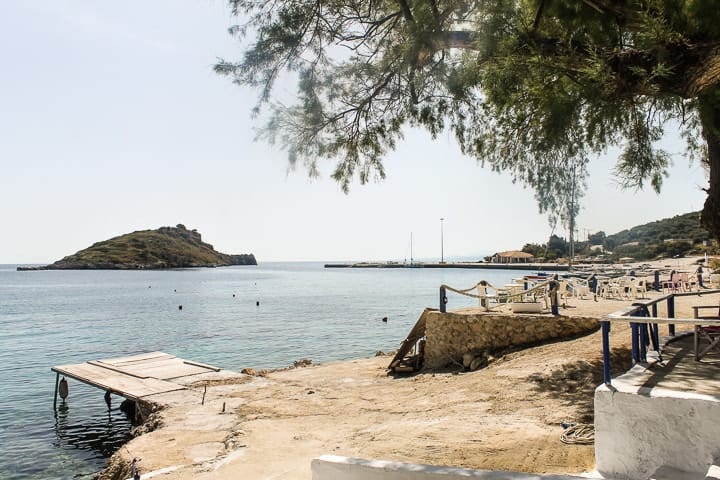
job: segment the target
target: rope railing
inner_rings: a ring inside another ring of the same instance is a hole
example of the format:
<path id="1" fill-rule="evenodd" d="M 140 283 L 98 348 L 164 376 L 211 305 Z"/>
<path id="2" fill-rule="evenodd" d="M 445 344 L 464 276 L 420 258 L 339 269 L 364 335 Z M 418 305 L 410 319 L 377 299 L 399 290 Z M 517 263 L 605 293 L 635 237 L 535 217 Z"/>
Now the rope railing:
<path id="1" fill-rule="evenodd" d="M 447 297 L 447 291 L 473 298 L 478 298 L 487 311 L 491 310 L 490 300 L 497 300 L 502 299 L 506 302 L 517 298 L 521 299 L 531 294 L 542 291 L 544 297 L 552 285 L 553 280 L 549 279 L 528 289 L 523 290 L 519 292 L 509 292 L 494 286 L 489 282 L 482 280 L 477 283 L 473 286 L 465 289 L 458 289 L 445 284 L 440 285 L 440 311 L 444 313 L 446 311 Z M 479 287 L 485 288 L 485 294 L 476 294 L 471 292 Z M 495 295 L 487 295 L 487 288 L 495 290 Z M 498 302 L 495 306 L 500 306 Z"/>
<path id="2" fill-rule="evenodd" d="M 451 291 L 459 294 L 474 298 L 482 298 L 484 297 L 478 294 L 468 293 L 477 289 L 478 286 L 484 286 L 498 290 L 488 282 L 484 281 L 481 281 L 471 287 L 466 289 L 456 289 L 445 284 L 441 285 L 441 288 L 445 288 L 447 291 Z"/>

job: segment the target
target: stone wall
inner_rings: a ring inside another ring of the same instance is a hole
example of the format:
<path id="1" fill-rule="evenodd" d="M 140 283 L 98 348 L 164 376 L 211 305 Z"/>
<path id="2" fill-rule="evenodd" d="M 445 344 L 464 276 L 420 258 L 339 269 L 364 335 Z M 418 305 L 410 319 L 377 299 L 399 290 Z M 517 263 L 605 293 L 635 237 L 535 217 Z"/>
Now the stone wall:
<path id="1" fill-rule="evenodd" d="M 592 332 L 600 327 L 598 318 L 523 314 L 465 313 L 453 312 L 443 313 L 429 311 L 426 323 L 426 338 L 424 366 L 431 369 L 446 367 L 454 362 L 461 363 L 463 355 L 467 353 L 475 354 L 485 351 L 532 344 L 555 339 L 567 338 Z"/>

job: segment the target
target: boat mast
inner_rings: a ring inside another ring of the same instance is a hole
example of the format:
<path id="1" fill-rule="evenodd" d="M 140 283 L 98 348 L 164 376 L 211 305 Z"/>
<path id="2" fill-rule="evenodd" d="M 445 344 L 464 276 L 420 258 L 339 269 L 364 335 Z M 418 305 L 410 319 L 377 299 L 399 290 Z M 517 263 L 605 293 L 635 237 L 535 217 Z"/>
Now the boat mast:
<path id="1" fill-rule="evenodd" d="M 413 235 L 411 231 L 410 234 L 410 265 L 413 265 Z"/>

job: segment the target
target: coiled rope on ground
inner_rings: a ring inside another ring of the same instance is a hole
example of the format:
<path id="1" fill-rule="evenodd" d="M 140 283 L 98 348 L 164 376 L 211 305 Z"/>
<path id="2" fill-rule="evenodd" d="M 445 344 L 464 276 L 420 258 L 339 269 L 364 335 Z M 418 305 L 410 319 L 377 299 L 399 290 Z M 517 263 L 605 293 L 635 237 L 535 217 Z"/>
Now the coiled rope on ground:
<path id="1" fill-rule="evenodd" d="M 564 430 L 560 437 L 561 441 L 566 444 L 573 444 L 588 445 L 594 443 L 594 426 L 591 424 L 576 424 L 570 426 Z"/>

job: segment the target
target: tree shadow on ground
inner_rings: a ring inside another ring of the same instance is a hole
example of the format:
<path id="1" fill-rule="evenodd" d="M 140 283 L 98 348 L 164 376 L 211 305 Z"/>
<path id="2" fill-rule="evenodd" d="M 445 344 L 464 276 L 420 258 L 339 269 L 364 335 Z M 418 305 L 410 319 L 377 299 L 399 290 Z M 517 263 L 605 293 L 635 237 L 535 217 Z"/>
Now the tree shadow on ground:
<path id="1" fill-rule="evenodd" d="M 539 372 L 531 375 L 527 378 L 534 383 L 537 391 L 561 400 L 565 405 L 576 407 L 578 416 L 577 421 L 584 423 L 594 423 L 594 391 L 597 386 L 603 383 L 603 365 L 602 358 L 590 361 L 584 360 L 574 360 L 564 364 L 560 368 L 545 372 Z M 627 371 L 632 366 L 630 349 L 623 347 L 614 349 L 611 353 L 611 366 L 615 373 Z"/>

